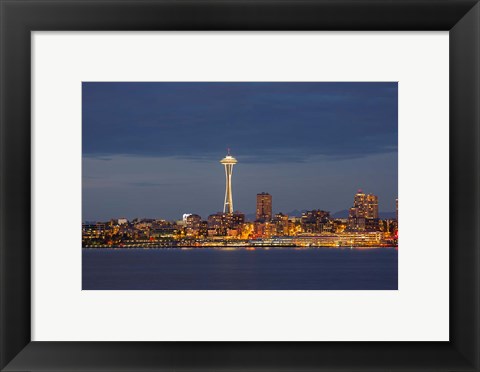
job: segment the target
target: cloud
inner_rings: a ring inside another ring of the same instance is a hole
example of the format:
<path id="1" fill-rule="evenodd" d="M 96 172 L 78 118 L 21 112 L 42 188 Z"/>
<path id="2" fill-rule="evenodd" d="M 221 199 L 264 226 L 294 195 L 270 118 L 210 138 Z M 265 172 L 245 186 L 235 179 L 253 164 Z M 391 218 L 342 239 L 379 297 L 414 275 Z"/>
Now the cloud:
<path id="1" fill-rule="evenodd" d="M 305 162 L 312 156 L 322 155 L 332 159 L 358 157 L 396 151 L 397 141 L 397 96 L 396 83 L 83 83 L 83 155 L 103 157 L 107 161 L 109 156 L 118 154 L 161 157 L 178 157 L 200 162 L 215 160 L 229 147 L 236 156 L 243 157 L 246 162 L 258 163 Z"/>

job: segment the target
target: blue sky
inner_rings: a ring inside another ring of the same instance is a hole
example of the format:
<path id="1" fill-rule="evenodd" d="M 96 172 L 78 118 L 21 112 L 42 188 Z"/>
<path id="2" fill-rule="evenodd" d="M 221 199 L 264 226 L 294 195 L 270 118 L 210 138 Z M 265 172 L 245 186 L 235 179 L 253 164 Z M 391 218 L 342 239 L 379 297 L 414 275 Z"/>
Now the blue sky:
<path id="1" fill-rule="evenodd" d="M 218 161 L 225 155 L 227 146 L 239 162 L 234 169 L 233 190 L 234 208 L 250 214 L 255 208 L 255 193 L 264 191 L 273 194 L 274 211 L 284 211 L 319 208 L 334 212 L 351 206 L 354 194 L 358 188 L 379 195 L 380 211 L 394 211 L 397 194 L 398 170 L 397 166 L 398 114 L 397 83 L 120 83 L 84 82 L 82 107 L 83 135 L 83 220 L 99 220 L 120 217 L 148 217 L 178 219 L 184 213 L 197 213 L 205 217 L 223 208 L 224 179 L 222 166 Z"/>

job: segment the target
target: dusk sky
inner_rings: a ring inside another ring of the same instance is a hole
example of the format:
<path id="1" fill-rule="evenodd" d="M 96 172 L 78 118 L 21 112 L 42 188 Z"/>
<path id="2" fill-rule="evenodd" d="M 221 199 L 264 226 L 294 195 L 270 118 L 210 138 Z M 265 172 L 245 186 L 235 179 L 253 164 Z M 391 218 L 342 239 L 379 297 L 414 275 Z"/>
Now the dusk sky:
<path id="1" fill-rule="evenodd" d="M 272 195 L 274 212 L 310 209 L 324 209 L 332 213 L 352 207 L 354 194 L 359 189 L 379 196 L 379 211 L 395 211 L 398 177 L 398 99 L 396 82 L 372 83 L 120 83 L 84 82 L 82 107 L 83 137 L 83 221 L 98 221 L 122 217 L 181 219 L 183 213 L 198 213 L 204 218 L 223 209 L 225 186 L 224 168 L 219 162 L 229 148 L 238 161 L 233 170 L 233 200 L 235 210 L 254 214 L 256 193 L 267 192 Z"/>

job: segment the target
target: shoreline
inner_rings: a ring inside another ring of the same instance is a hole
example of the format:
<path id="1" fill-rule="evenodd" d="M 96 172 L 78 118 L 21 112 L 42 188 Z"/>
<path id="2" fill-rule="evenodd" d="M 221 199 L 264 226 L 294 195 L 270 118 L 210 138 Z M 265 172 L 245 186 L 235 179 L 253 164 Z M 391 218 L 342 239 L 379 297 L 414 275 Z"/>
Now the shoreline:
<path id="1" fill-rule="evenodd" d="M 399 248 L 395 245 L 375 246 L 262 246 L 227 245 L 223 246 L 147 246 L 149 247 L 141 246 L 82 246 L 82 249 L 135 249 L 180 249 L 178 250 L 186 249 L 190 250 L 215 249 L 223 250 L 227 249 L 236 250 L 234 249 L 253 250 L 260 249 L 258 250 L 281 249 L 295 249 L 299 250 L 316 248 L 341 249 L 384 249 Z"/>

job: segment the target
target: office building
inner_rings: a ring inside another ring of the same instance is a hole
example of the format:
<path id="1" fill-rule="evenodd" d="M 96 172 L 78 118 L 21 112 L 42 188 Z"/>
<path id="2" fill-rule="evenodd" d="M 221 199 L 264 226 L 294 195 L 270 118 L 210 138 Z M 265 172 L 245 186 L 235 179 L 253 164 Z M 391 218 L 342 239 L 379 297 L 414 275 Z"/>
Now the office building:
<path id="1" fill-rule="evenodd" d="M 263 192 L 259 194 L 257 194 L 256 201 L 256 220 L 265 222 L 266 221 L 271 221 L 272 219 L 272 196 L 267 193 Z"/>

